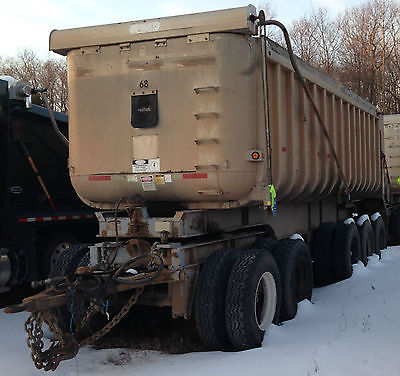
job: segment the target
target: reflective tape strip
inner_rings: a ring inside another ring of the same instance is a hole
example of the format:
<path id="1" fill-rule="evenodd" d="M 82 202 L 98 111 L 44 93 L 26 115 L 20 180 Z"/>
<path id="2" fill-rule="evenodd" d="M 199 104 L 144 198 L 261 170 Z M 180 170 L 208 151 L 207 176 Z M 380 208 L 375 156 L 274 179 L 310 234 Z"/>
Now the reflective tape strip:
<path id="1" fill-rule="evenodd" d="M 56 216 L 38 217 L 19 218 L 17 223 L 23 223 L 42 222 L 58 221 L 69 220 L 90 219 L 92 219 L 97 218 L 94 216 L 96 215 L 69 215 L 65 216 Z"/>
<path id="2" fill-rule="evenodd" d="M 199 179 L 208 178 L 208 174 L 206 173 L 183 173 L 182 176 L 183 179 Z"/>
<path id="3" fill-rule="evenodd" d="M 109 175 L 92 175 L 88 177 L 89 182 L 90 181 L 111 181 L 111 176 Z"/>

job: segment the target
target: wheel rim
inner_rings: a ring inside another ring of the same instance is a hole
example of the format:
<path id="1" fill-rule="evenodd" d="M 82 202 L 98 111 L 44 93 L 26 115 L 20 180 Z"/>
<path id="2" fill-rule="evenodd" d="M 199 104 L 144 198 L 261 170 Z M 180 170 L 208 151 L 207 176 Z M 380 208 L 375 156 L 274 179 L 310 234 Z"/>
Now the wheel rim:
<path id="1" fill-rule="evenodd" d="M 261 330 L 265 331 L 272 322 L 275 315 L 277 298 L 276 287 L 275 280 L 273 276 L 270 272 L 265 272 L 260 278 L 257 284 L 254 307 L 255 319 L 258 326 Z"/>
<path id="2" fill-rule="evenodd" d="M 54 265 L 57 261 L 62 253 L 64 251 L 72 246 L 72 243 L 70 242 L 61 242 L 55 247 L 52 253 L 50 261 L 51 265 Z"/>

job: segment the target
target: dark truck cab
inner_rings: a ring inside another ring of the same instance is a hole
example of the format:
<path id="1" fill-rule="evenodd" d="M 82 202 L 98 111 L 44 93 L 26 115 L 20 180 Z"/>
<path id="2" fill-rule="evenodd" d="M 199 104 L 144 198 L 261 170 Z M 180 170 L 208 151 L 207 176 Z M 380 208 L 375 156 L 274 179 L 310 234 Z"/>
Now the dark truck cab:
<path id="1" fill-rule="evenodd" d="M 72 187 L 68 172 L 68 148 L 58 137 L 52 127 L 48 111 L 43 107 L 35 105 L 27 106 L 25 100 L 17 99 L 10 93 L 10 82 L 0 79 L 0 253 L 0 292 L 4 292 L 31 281 L 46 277 L 59 254 L 72 243 L 93 240 L 98 228 L 97 221 L 93 210 L 82 203 Z M 68 118 L 66 114 L 52 112 L 62 133 L 68 135 Z"/>

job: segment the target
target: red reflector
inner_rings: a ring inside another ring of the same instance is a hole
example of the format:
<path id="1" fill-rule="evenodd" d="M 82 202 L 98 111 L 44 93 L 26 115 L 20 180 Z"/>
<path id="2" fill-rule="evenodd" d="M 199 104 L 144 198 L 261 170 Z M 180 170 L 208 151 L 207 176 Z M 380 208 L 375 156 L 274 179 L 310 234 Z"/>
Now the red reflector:
<path id="1" fill-rule="evenodd" d="M 89 176 L 89 181 L 111 181 L 111 176 L 107 175 L 109 176 L 103 175 L 91 175 L 93 176 Z"/>
<path id="2" fill-rule="evenodd" d="M 182 175 L 183 179 L 195 179 L 208 178 L 208 177 L 207 173 L 183 173 Z"/>
<path id="3" fill-rule="evenodd" d="M 19 218 L 18 221 L 20 223 L 26 223 L 27 222 L 27 218 Z"/>
<path id="4" fill-rule="evenodd" d="M 281 151 L 282 149 L 282 152 L 286 152 L 287 150 L 287 148 L 286 147 L 282 147 Z"/>

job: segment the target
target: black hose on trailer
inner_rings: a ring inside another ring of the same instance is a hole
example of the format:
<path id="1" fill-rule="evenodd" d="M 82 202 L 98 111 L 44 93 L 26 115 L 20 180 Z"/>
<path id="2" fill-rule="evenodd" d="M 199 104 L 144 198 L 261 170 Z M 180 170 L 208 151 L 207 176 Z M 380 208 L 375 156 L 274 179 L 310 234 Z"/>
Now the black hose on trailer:
<path id="1" fill-rule="evenodd" d="M 60 130 L 58 126 L 52 111 L 50 107 L 48 99 L 46 94 L 44 93 L 48 90 L 44 88 L 40 88 L 42 89 L 32 89 L 32 93 L 39 93 L 42 99 L 49 114 L 49 117 L 52 124 L 53 128 L 57 135 L 61 140 L 68 148 L 69 145 L 69 141 Z"/>
<path id="2" fill-rule="evenodd" d="M 131 285 L 141 285 L 145 283 L 148 283 L 156 279 L 161 273 L 164 265 L 161 256 L 155 253 L 150 253 L 137 256 L 131 259 L 119 267 L 112 275 L 112 280 L 121 283 Z M 146 270 L 142 272 L 137 272 L 137 274 L 132 274 L 129 276 L 122 276 L 125 274 L 130 274 L 130 269 L 134 268 L 136 263 L 141 260 L 146 260 L 144 259 L 149 259 L 148 265 L 153 264 L 155 270 Z"/>

